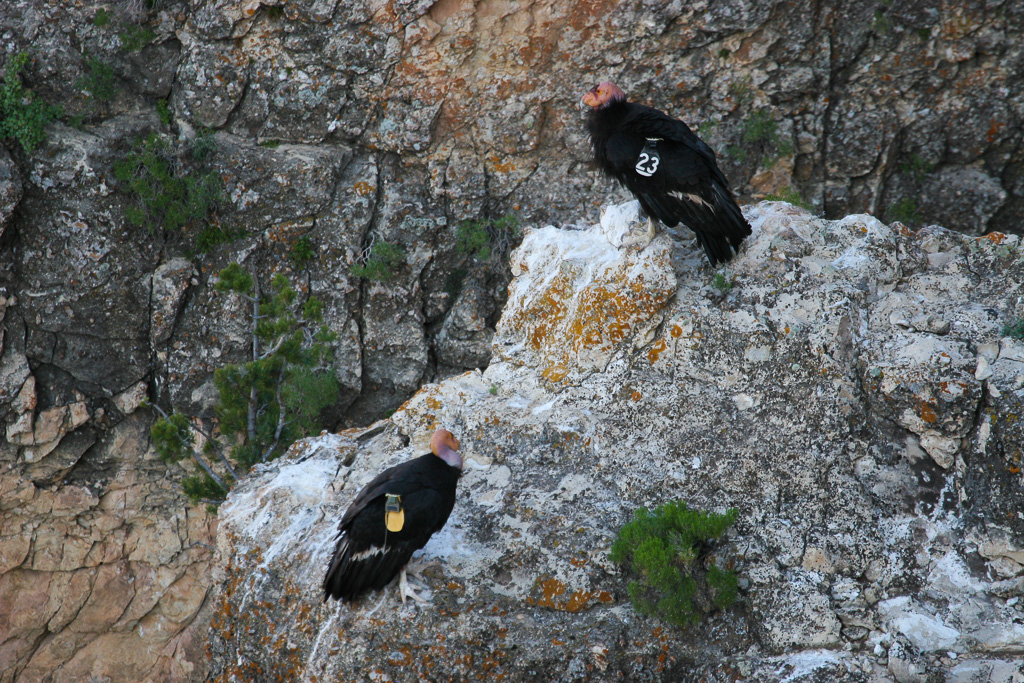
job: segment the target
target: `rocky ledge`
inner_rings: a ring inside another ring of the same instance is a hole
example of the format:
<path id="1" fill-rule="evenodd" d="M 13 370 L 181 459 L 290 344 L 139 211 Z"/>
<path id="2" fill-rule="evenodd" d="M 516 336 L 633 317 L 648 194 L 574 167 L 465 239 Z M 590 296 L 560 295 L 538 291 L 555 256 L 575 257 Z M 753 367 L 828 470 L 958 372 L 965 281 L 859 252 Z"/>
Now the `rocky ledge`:
<path id="1" fill-rule="evenodd" d="M 1018 680 L 1024 668 L 1024 500 L 1021 471 L 1024 436 L 1024 342 L 1002 332 L 1024 313 L 1024 252 L 1018 238 L 994 234 L 978 239 L 933 226 L 914 232 L 861 214 L 829 222 L 787 204 L 764 202 L 746 209 L 754 232 L 739 256 L 716 276 L 689 242 L 661 234 L 642 250 L 615 248 L 635 216 L 631 205 L 608 209 L 598 227 L 531 230 L 512 257 L 513 280 L 488 367 L 427 386 L 377 427 L 305 440 L 240 484 L 221 508 L 217 559 L 220 585 L 210 639 L 212 677 L 302 680 L 503 680 L 984 681 Z M 354 606 L 323 604 L 320 586 L 339 518 L 358 489 L 381 468 L 420 454 L 437 425 L 458 435 L 467 462 L 453 517 L 416 560 L 433 596 L 431 608 L 401 607 L 393 590 L 369 595 Z M 741 511 L 718 554 L 741 574 L 741 598 L 735 606 L 685 631 L 635 613 L 625 592 L 626 578 L 608 559 L 609 545 L 635 509 L 680 499 L 699 509 Z"/>

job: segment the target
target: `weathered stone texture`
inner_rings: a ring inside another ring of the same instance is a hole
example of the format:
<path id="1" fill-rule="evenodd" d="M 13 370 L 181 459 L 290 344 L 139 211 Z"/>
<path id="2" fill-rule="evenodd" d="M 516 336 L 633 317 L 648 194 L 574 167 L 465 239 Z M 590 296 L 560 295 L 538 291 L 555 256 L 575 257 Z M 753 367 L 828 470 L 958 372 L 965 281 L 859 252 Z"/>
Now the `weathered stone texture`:
<path id="1" fill-rule="evenodd" d="M 614 248 L 630 212 L 614 206 L 601 225 L 586 230 L 532 229 L 511 258 L 517 274 L 495 336 L 490 367 L 426 386 L 377 429 L 311 438 L 237 487 L 221 510 L 217 561 L 220 586 L 211 636 L 213 676 L 347 680 L 373 673 L 382 680 L 488 675 L 509 680 L 739 680 L 966 681 L 986 670 L 1008 681 L 1024 667 L 1020 601 L 1024 537 L 1012 509 L 1020 502 L 1020 421 L 1024 374 L 1020 340 L 1001 336 L 1002 326 L 1020 314 L 1018 296 L 1005 284 L 1024 282 L 1021 239 L 1000 235 L 977 239 L 935 227 L 915 232 L 859 214 L 832 223 L 784 203 L 763 202 L 746 210 L 755 232 L 714 288 L 700 251 L 660 235 L 644 250 Z M 383 468 L 424 451 L 428 435 L 442 425 L 458 435 L 466 463 L 453 516 L 420 555 L 434 608 L 402 607 L 391 589 L 351 605 L 322 604 L 320 582 L 333 546 L 337 521 L 360 487 Z M 705 510 L 738 507 L 741 516 L 714 557 L 739 571 L 742 597 L 737 606 L 685 631 L 636 615 L 625 592 L 627 577 L 608 560 L 609 545 L 634 509 L 680 499 Z M 603 287 L 609 305 L 596 306 L 590 292 Z M 551 373 L 554 356 L 567 371 Z"/>
<path id="2" fill-rule="evenodd" d="M 0 450 L 4 464 L 0 479 L 0 681 L 46 681 L 59 671 L 64 680 L 189 680 L 202 670 L 202 642 L 184 631 L 189 625 L 207 618 L 201 612 L 210 583 L 208 564 L 217 522 L 202 509 L 188 509 L 168 481 L 167 467 L 147 451 L 150 417 L 139 411 L 85 445 L 92 448 L 85 463 L 68 462 L 58 478 L 59 486 L 47 485 L 23 448 L 23 459 L 13 457 L 7 446 Z M 64 437 L 56 451 L 42 460 L 45 464 L 84 432 L 80 428 Z"/>

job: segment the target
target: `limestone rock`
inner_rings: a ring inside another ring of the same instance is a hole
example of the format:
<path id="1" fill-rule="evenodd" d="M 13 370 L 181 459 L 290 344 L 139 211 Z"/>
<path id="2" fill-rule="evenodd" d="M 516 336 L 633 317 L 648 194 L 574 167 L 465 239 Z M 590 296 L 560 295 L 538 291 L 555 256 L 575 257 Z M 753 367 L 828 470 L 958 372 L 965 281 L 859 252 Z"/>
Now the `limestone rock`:
<path id="1" fill-rule="evenodd" d="M 236 487 L 220 512 L 218 614 L 211 636 L 212 671 L 291 672 L 300 679 L 351 678 L 370 667 L 387 677 L 467 675 L 480 666 L 513 681 L 564 677 L 567 670 L 675 681 L 729 674 L 730 680 L 930 680 L 966 673 L 975 659 L 1019 668 L 1020 628 L 1019 579 L 1024 573 L 1004 563 L 1018 554 L 1021 531 L 991 526 L 1013 502 L 1016 421 L 1007 419 L 1013 384 L 995 371 L 982 391 L 974 374 L 979 352 L 998 360 L 1001 319 L 1013 313 L 1000 284 L 1024 276 L 1020 249 L 933 228 L 915 233 L 859 215 L 831 223 L 784 204 L 765 202 L 746 211 L 755 232 L 729 267 L 732 286 L 726 293 L 713 287 L 699 250 L 659 235 L 645 250 L 612 248 L 606 235 L 629 227 L 614 221 L 587 229 L 530 231 L 513 257 L 516 273 L 487 368 L 426 386 L 365 438 L 361 429 L 307 440 Z M 453 517 L 419 555 L 435 606 L 409 617 L 390 590 L 350 606 L 321 603 L 320 585 L 340 516 L 360 487 L 383 468 L 419 454 L 436 426 L 448 427 L 460 438 L 466 464 Z M 624 589 L 629 576 L 608 560 L 609 545 L 634 509 L 678 499 L 703 509 L 740 508 L 740 517 L 717 554 L 742 576 L 741 604 L 683 633 L 636 614 Z M 948 469 L 925 451 L 928 428 L 960 439 Z M 910 392 L 933 401 L 941 418 L 921 422 Z M 875 366 L 909 377 L 889 390 L 871 379 Z M 977 508 L 977 464 L 998 484 Z M 290 649 L 264 656 L 254 645 L 289 634 Z M 568 370 L 558 378 L 547 371 L 556 360 Z M 1012 579 L 993 583 L 984 563 L 993 571 Z M 949 322 L 949 327 L 926 324 L 929 316 Z M 953 395 L 949 386 L 962 380 L 964 392 Z"/>
<path id="2" fill-rule="evenodd" d="M 473 367 L 485 367 L 490 361 L 493 331 L 487 328 L 486 323 L 490 313 L 491 301 L 484 290 L 476 280 L 464 285 L 447 315 L 434 343 L 440 362 L 456 368 Z"/>
<path id="3" fill-rule="evenodd" d="M 512 256 L 512 272 L 516 278 L 511 286 L 509 301 L 495 335 L 495 353 L 503 360 L 538 368 L 542 377 L 555 384 L 565 381 L 576 384 L 584 373 L 603 371 L 616 353 L 624 348 L 644 346 L 653 337 L 655 328 L 662 322 L 658 313 L 675 290 L 676 281 L 670 266 L 672 241 L 665 235 L 639 252 L 636 258 L 624 258 L 620 251 L 622 227 L 610 218 L 599 226 L 586 231 L 570 232 L 548 227 L 530 233 Z M 546 263 L 556 263 L 558 268 L 544 268 Z M 640 222 L 634 211 L 633 221 Z"/>
<path id="4" fill-rule="evenodd" d="M 153 272 L 151 305 L 150 342 L 154 348 L 168 341 L 173 333 L 183 304 L 184 295 L 195 275 L 193 264 L 180 256 L 163 263 Z"/>

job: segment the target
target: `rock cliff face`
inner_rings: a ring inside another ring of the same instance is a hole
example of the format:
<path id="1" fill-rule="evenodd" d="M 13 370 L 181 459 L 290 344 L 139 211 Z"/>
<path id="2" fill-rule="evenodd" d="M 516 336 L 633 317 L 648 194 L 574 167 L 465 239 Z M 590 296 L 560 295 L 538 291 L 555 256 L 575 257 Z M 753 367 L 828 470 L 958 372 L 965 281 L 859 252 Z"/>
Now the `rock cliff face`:
<path id="1" fill-rule="evenodd" d="M 508 331 L 495 330 L 508 286 L 507 248 L 477 259 L 458 249 L 459 222 L 516 213 L 524 225 L 596 220 L 599 203 L 619 191 L 592 171 L 576 104 L 580 92 L 602 78 L 616 79 L 632 96 L 681 116 L 719 151 L 720 164 L 747 202 L 793 187 L 827 218 L 863 211 L 917 225 L 936 222 L 969 233 L 1020 233 L 1024 217 L 1021 83 L 1024 72 L 1024 15 L 1019 2 L 905 2 L 894 5 L 828 0 L 807 8 L 762 0 L 688 3 L 419 0 L 119 0 L 110 3 L 4 0 L 0 18 L 0 63 L 27 52 L 24 86 L 65 113 L 30 154 L 10 138 L 0 142 L 0 596 L 0 680 L 41 676 L 62 666 L 68 678 L 191 671 L 197 650 L 181 641 L 180 630 L 197 619 L 208 585 L 212 521 L 173 492 L 180 473 L 151 458 L 144 397 L 192 415 L 212 416 L 212 371 L 247 353 L 237 311 L 210 287 L 216 271 L 237 259 L 268 277 L 283 272 L 324 302 L 326 318 L 335 333 L 338 427 L 363 426 L 397 408 L 425 383 L 488 364 L 495 335 L 502 354 Z M 668 270 L 642 290 L 604 297 L 637 274 L 635 263 L 620 263 L 613 272 L 576 262 L 551 281 L 551 295 L 507 319 L 532 342 L 507 352 L 537 365 L 545 382 L 579 382 L 602 369 L 623 338 L 664 333 L 653 320 L 674 299 Z M 132 200 L 113 166 L 152 133 L 181 161 L 200 142 L 225 195 L 214 224 L 237 239 L 201 254 L 196 232 L 138 228 L 127 220 Z M 1001 430 L 959 410 L 988 400 L 975 381 L 956 394 L 933 393 L 934 413 L 916 413 L 925 347 L 914 347 L 887 366 L 867 364 L 863 371 L 907 378 L 901 383 L 881 382 L 884 398 L 869 396 L 869 406 L 915 435 L 929 461 L 957 464 L 956 440 Z M 1002 454 L 988 449 L 965 487 L 983 519 L 996 504 L 1009 515 L 1018 486 L 997 475 Z M 407 257 L 385 283 L 356 278 L 350 268 L 381 240 L 402 247 Z M 913 295 L 900 304 L 906 331 L 939 335 L 944 325 Z M 958 377 L 968 377 L 975 356 L 994 372 L 1000 351 L 967 346 L 944 349 Z M 85 608 L 121 591 L 121 579 L 135 587 L 131 605 L 99 615 Z M 590 298 L 568 319 L 557 308 L 577 282 L 587 283 Z M 307 237 L 314 256 L 301 265 L 288 256 Z M 586 332 L 587 344 L 554 348 L 551 341 Z M 857 361 L 883 358 L 884 352 L 866 348 Z M 542 314 L 562 321 L 552 328 L 533 319 Z M 605 331 L 601 316 L 623 320 Z M 147 619 L 170 613 L 156 630 Z M 635 408 L 632 391 L 615 395 Z M 758 406 L 752 389 L 739 402 Z"/>
<path id="2" fill-rule="evenodd" d="M 746 210 L 754 234 L 716 289 L 699 251 L 661 234 L 642 252 L 612 247 L 629 226 L 631 205 L 611 208 L 599 227 L 531 230 L 511 257 L 514 281 L 495 336 L 491 365 L 423 388 L 378 429 L 310 438 L 236 488 L 220 512 L 211 671 L 215 677 L 314 680 L 488 679 L 519 680 L 739 680 L 1010 681 L 1024 673 L 1021 595 L 1024 576 L 1024 522 L 1020 519 L 1024 341 L 1000 334 L 1004 324 L 1024 314 L 1024 253 L 1016 236 L 974 238 L 936 227 L 915 232 L 861 214 L 830 222 L 784 203 L 763 202 Z M 321 603 L 320 586 L 339 518 L 359 488 L 381 468 L 421 453 L 437 425 L 459 436 L 466 464 L 453 517 L 419 557 L 435 606 L 402 609 L 393 591 L 371 595 L 353 607 Z M 625 593 L 626 578 L 608 560 L 609 545 L 635 508 L 679 499 L 710 511 L 738 507 L 741 516 L 716 554 L 742 575 L 740 604 L 685 632 L 636 614 Z"/>

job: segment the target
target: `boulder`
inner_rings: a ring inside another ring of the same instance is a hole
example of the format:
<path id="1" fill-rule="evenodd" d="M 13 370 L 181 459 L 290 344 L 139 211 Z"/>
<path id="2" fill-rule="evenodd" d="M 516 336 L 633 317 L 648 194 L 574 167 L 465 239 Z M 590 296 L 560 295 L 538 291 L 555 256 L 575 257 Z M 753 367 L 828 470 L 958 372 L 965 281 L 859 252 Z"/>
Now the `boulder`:
<path id="1" fill-rule="evenodd" d="M 765 202 L 745 209 L 754 231 L 738 256 L 713 276 L 697 246 L 659 234 L 645 249 L 613 247 L 630 224 L 630 210 L 616 206 L 594 227 L 530 229 L 511 259 L 516 276 L 495 334 L 490 365 L 423 388 L 377 428 L 309 438 L 235 487 L 219 513 L 216 614 L 210 634 L 212 675 L 289 675 L 298 680 L 353 679 L 372 671 L 381 680 L 492 675 L 511 680 L 695 680 L 930 680 L 939 675 L 964 676 L 975 659 L 1009 670 L 1022 665 L 1019 594 L 1024 568 L 1017 562 L 1024 533 L 1003 521 L 1020 488 L 1018 412 L 1024 399 L 1009 350 L 998 373 L 1003 325 L 1021 314 L 1004 283 L 1024 281 L 1024 260 L 1018 238 L 978 239 L 936 228 L 914 232 L 861 215 L 830 222 L 784 203 Z M 321 583 L 334 544 L 337 522 L 357 491 L 381 469 L 424 452 L 428 436 L 441 425 L 460 438 L 465 465 L 456 507 L 447 525 L 414 558 L 433 598 L 433 608 L 402 607 L 391 587 L 351 604 L 323 603 Z M 627 594 L 628 571 L 609 562 L 609 546 L 634 510 L 676 500 L 719 513 L 735 506 L 740 516 L 715 553 L 741 576 L 738 604 L 685 630 L 637 613 Z M 978 461 L 1000 488 L 975 503 Z M 979 380 L 975 368 L 984 356 L 993 371 Z"/>

